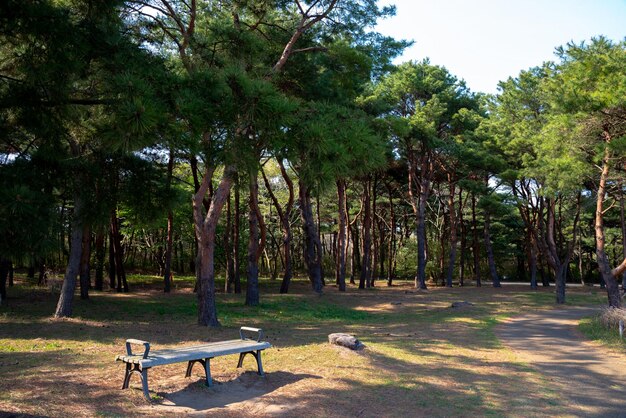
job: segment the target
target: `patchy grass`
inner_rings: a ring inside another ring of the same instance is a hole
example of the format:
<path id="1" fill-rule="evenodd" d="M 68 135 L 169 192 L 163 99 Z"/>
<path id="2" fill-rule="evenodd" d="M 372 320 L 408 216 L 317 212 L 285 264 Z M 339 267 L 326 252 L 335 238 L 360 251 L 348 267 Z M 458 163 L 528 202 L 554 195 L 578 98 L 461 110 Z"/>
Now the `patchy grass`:
<path id="1" fill-rule="evenodd" d="M 579 326 L 579 330 L 588 338 L 603 345 L 612 349 L 626 353 L 626 338 L 620 338 L 618 330 L 607 328 L 602 322 L 601 317 L 593 317 L 591 318 L 586 318 L 580 321 Z"/>
<path id="2" fill-rule="evenodd" d="M 278 295 L 278 281 L 261 281 L 261 305 L 254 307 L 243 306 L 243 295 L 218 294 L 218 311 L 222 328 L 212 329 L 196 326 L 196 298 L 193 292 L 193 278 L 175 277 L 175 292 L 162 294 L 160 276 L 128 276 L 134 293 L 93 292 L 88 302 L 75 298 L 74 319 L 51 320 L 57 298 L 47 291 L 21 282 L 9 291 L 9 304 L 0 308 L 0 410 L 48 416 L 169 416 L 201 411 L 208 416 L 509 416 L 566 415 L 567 407 L 558 399 L 559 390 L 500 344 L 493 330 L 500 320 L 522 312 L 553 307 L 553 288 L 531 292 L 527 287 L 505 286 L 501 288 L 433 288 L 428 291 L 415 291 L 409 282 L 362 291 L 350 286 L 345 294 L 328 285 L 321 297 L 312 293 L 306 280 L 295 280 L 290 295 Z M 266 379 L 254 374 L 253 360 L 247 359 L 243 369 L 235 369 L 236 357 L 221 357 L 210 362 L 216 386 L 204 388 L 198 367 L 191 379 L 184 379 L 185 364 L 158 367 L 150 371 L 150 385 L 155 401 L 151 406 L 144 401 L 138 379 L 132 377 L 130 390 L 120 391 L 124 368 L 112 360 L 123 351 L 126 337 L 150 340 L 154 348 L 236 338 L 238 327 L 245 325 L 260 326 L 274 347 L 263 354 Z M 326 336 L 333 331 L 353 333 L 368 346 L 363 352 L 353 352 L 328 345 Z M 599 302 L 603 293 L 582 289 L 570 289 L 568 295 L 569 304 L 593 304 Z M 471 301 L 475 306 L 457 309 L 450 308 L 451 301 Z"/>

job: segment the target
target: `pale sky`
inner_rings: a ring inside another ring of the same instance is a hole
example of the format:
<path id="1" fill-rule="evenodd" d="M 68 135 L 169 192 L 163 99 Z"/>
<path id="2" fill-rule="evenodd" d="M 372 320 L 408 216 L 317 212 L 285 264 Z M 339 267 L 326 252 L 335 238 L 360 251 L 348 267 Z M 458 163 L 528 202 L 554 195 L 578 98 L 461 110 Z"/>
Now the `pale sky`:
<path id="1" fill-rule="evenodd" d="M 602 34 L 616 42 L 626 38 L 626 0 L 380 0 L 379 5 L 396 4 L 397 12 L 395 17 L 381 21 L 376 30 L 393 38 L 414 40 L 415 44 L 404 53 L 397 63 L 429 57 L 432 64 L 445 66 L 456 77 L 465 80 L 472 91 L 496 93 L 498 82 L 512 76 L 517 76 L 521 70 L 540 65 L 545 61 L 555 60 L 554 48 L 572 41 L 577 43 Z"/>

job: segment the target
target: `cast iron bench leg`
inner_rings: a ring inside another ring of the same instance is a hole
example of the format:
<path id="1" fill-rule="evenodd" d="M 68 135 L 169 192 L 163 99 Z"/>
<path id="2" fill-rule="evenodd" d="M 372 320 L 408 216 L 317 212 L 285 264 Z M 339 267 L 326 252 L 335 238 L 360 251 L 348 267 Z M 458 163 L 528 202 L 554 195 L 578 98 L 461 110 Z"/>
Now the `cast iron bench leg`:
<path id="1" fill-rule="evenodd" d="M 261 355 L 261 351 L 263 350 L 259 350 L 256 352 L 253 351 L 240 353 L 240 355 L 238 363 L 237 368 L 241 368 L 243 364 L 244 357 L 248 354 L 250 354 L 254 356 L 257 362 L 258 370 L 258 374 L 262 376 L 264 376 L 264 372 L 262 366 Z"/>
<path id="2" fill-rule="evenodd" d="M 211 373 L 210 370 L 210 358 L 206 358 L 203 362 L 206 378 L 206 383 L 208 387 L 212 387 L 213 386 Z"/>
<path id="3" fill-rule="evenodd" d="M 264 373 L 262 365 L 261 354 L 261 350 L 258 350 L 256 353 L 255 357 L 257 361 L 258 370 L 258 374 L 262 376 L 264 376 Z M 252 353 L 253 355 L 255 354 L 253 353 Z"/>
<path id="4" fill-rule="evenodd" d="M 141 376 L 143 391 L 143 393 L 145 397 L 148 401 L 152 401 L 151 400 L 148 387 L 148 375 L 147 373 L 149 368 L 143 368 L 141 372 Z"/>
<path id="5" fill-rule="evenodd" d="M 212 358 L 205 358 L 207 359 L 192 360 L 188 362 L 187 370 L 186 373 L 185 377 L 190 377 L 191 375 L 192 369 L 195 363 L 197 362 L 203 365 L 205 371 L 206 381 L 207 386 L 211 387 L 213 386 L 212 381 L 212 379 L 210 371 L 210 359 Z"/>

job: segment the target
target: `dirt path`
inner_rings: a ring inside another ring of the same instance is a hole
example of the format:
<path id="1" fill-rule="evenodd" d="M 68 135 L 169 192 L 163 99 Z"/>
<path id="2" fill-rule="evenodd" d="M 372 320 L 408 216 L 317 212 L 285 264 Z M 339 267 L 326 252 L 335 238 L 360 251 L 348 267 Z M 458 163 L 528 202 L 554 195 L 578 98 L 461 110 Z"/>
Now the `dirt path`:
<path id="1" fill-rule="evenodd" d="M 565 415 L 572 416 L 599 417 L 626 417 L 626 356 L 609 353 L 601 347 L 586 341 L 576 328 L 579 319 L 593 314 L 596 309 L 569 307 L 564 309 L 531 313 L 510 320 L 496 329 L 496 334 L 503 344 L 511 348 L 521 360 L 529 363 L 547 379 L 551 388 L 563 401 Z"/>

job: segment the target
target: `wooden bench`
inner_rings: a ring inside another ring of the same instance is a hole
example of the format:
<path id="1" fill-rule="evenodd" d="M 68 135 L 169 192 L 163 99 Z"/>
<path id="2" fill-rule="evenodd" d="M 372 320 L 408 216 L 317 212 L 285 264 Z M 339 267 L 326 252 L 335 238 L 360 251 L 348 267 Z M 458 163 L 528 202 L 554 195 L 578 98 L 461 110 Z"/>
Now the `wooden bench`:
<path id="1" fill-rule="evenodd" d="M 257 362 L 259 376 L 264 376 L 261 358 L 261 351 L 272 346 L 267 342 L 262 342 L 263 332 L 260 328 L 240 327 L 240 339 L 231 340 L 184 347 L 160 349 L 151 351 L 149 342 L 133 339 L 126 340 L 126 355 L 118 355 L 115 361 L 123 361 L 126 365 L 125 375 L 122 389 L 128 388 L 130 379 L 133 373 L 138 373 L 141 378 L 144 396 L 149 401 L 151 400 L 148 387 L 148 370 L 153 367 L 181 362 L 188 362 L 186 377 L 190 377 L 194 364 L 199 363 L 203 365 L 205 372 L 207 386 L 212 386 L 212 380 L 210 370 L 210 360 L 215 357 L 233 354 L 240 354 L 237 367 L 240 368 L 246 355 L 250 354 L 254 356 Z M 131 345 L 144 345 L 144 351 L 140 354 L 132 352 Z M 252 332 L 258 334 L 256 339 L 249 338 L 245 332 Z"/>

